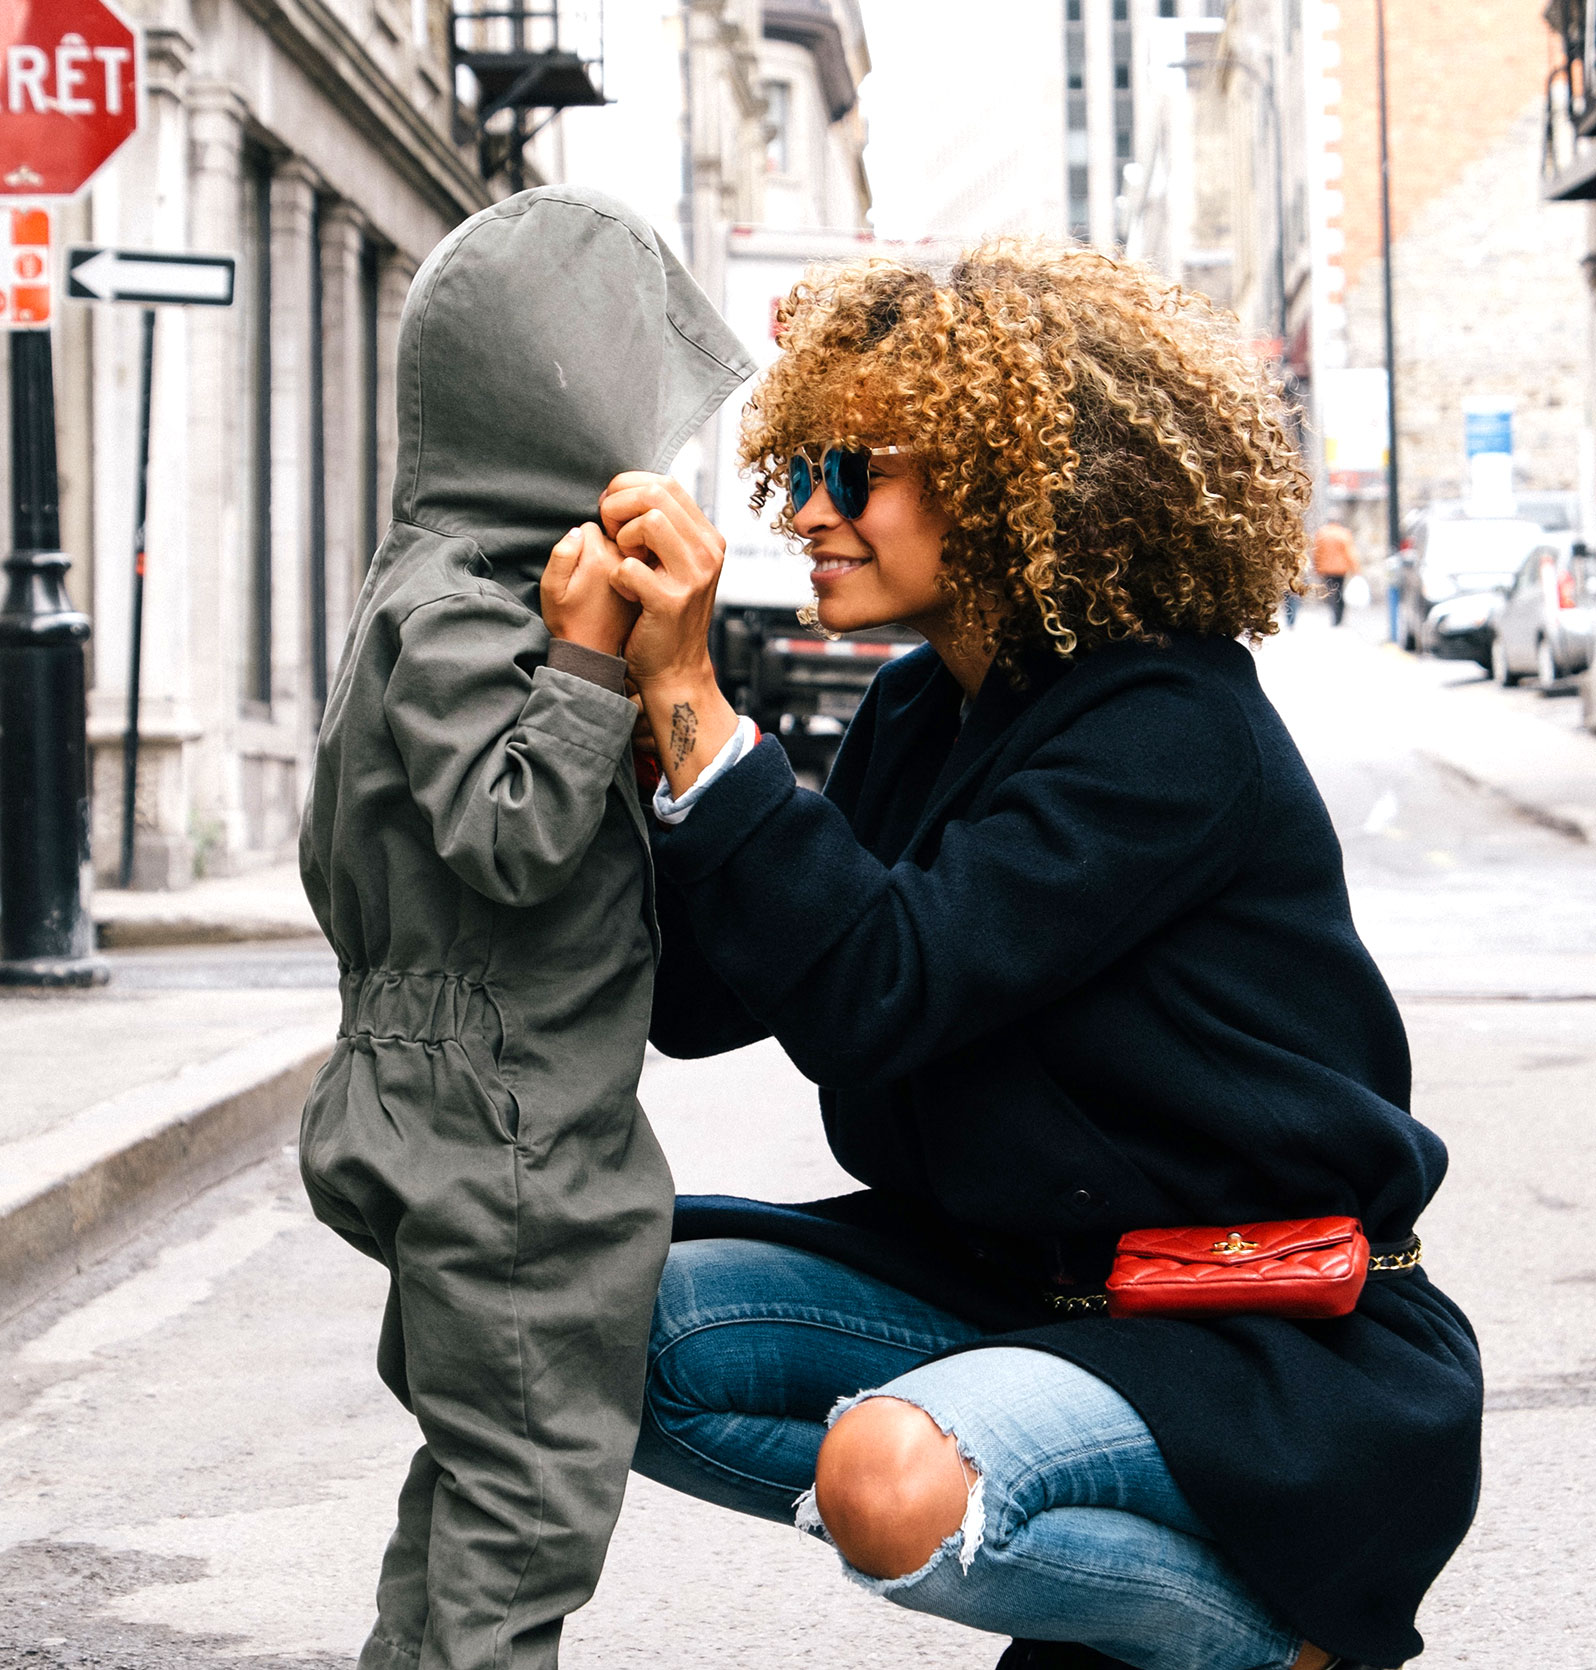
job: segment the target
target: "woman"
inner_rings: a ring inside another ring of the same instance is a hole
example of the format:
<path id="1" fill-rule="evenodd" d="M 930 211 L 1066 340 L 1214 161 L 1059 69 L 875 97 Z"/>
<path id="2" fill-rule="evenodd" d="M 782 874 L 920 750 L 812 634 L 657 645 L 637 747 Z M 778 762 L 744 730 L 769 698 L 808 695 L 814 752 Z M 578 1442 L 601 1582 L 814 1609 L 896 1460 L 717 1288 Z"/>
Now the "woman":
<path id="1" fill-rule="evenodd" d="M 1014 1637 L 1004 1667 L 1127 1663 L 1143 1670 L 1317 1670 L 1335 1662 L 1395 1666 L 1419 1651 L 1415 1607 L 1467 1528 L 1476 1496 L 1481 1384 L 1469 1325 L 1417 1268 L 1369 1283 L 1353 1315 L 1309 1324 L 1267 1316 L 1113 1319 L 1071 1301 L 1100 1285 L 1118 1237 L 1130 1229 L 1356 1214 L 1375 1243 L 1402 1245 L 1445 1170 L 1443 1145 L 1408 1114 L 1409 1058 L 1397 1009 L 1351 923 L 1337 842 L 1319 796 L 1237 639 L 1264 636 L 1296 574 L 1307 488 L 1268 380 L 1213 311 L 1143 270 L 1087 251 L 992 244 L 941 276 L 880 259 L 809 276 L 783 308 L 784 350 L 749 407 L 743 446 L 764 498 L 784 479 L 787 526 L 807 546 L 824 630 L 911 625 L 927 643 L 882 671 L 853 722 L 823 796 L 799 789 L 775 741 L 757 742 L 717 689 L 705 646 L 722 543 L 682 489 L 655 476 L 618 477 L 601 508 L 626 557 L 616 583 L 643 606 L 627 655 L 665 770 L 656 847 L 663 948 L 651 1036 L 668 1055 L 710 1055 L 772 1034 L 817 1085 L 830 1147 L 864 1191 L 804 1207 L 684 1200 L 655 1318 L 639 1471 L 712 1502 L 827 1534 L 852 1576 L 897 1603 Z"/>

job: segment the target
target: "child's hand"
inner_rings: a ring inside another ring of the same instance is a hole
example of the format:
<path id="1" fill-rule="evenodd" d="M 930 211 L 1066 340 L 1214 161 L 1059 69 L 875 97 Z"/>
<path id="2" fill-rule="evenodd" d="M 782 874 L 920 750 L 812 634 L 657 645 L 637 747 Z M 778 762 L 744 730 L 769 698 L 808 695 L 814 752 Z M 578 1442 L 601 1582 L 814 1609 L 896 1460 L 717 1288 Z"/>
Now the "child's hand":
<path id="1" fill-rule="evenodd" d="M 639 605 L 621 596 L 610 583 L 621 562 L 619 550 L 596 523 L 587 522 L 567 533 L 553 548 L 540 585 L 540 608 L 550 635 L 611 655 L 619 655 L 639 614 Z"/>

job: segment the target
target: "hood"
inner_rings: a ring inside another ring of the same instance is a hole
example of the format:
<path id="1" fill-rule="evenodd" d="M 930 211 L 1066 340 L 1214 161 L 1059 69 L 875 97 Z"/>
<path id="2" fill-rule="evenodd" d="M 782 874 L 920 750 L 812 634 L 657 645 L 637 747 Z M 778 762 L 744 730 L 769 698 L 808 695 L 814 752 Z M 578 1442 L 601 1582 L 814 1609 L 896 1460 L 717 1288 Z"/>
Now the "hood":
<path id="1" fill-rule="evenodd" d="M 740 343 L 675 256 L 631 210 L 597 191 L 545 186 L 510 198 L 466 220 L 430 254 L 412 284 L 401 320 L 398 350 L 398 454 L 392 505 L 395 520 L 475 540 L 493 564 L 538 567 L 567 528 L 596 516 L 599 494 L 616 473 L 628 469 L 665 470 L 682 445 L 755 368 Z"/>

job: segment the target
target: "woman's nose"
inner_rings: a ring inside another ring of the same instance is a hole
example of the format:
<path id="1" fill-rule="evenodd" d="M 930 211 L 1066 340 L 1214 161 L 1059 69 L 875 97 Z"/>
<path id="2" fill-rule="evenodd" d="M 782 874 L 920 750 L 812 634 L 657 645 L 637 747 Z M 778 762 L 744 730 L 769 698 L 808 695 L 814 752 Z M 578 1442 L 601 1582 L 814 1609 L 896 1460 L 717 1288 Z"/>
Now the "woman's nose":
<path id="1" fill-rule="evenodd" d="M 827 490 L 823 484 L 817 482 L 810 497 L 795 515 L 793 521 L 794 531 L 802 537 L 808 538 L 840 524 L 843 519 L 838 514 Z"/>

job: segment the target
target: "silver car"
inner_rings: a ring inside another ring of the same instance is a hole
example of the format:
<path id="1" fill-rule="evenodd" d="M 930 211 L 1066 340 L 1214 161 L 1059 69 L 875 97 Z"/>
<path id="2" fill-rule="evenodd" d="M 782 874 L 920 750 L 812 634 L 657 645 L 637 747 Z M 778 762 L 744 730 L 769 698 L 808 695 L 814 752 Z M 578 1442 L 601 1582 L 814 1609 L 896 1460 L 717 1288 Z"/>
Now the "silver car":
<path id="1" fill-rule="evenodd" d="M 1584 541 L 1566 533 L 1548 535 L 1525 556 L 1495 616 L 1491 655 L 1492 671 L 1498 682 L 1507 686 L 1533 675 L 1543 691 L 1549 691 L 1565 677 L 1581 672 L 1591 664 L 1596 622 L 1596 563 Z"/>
<path id="2" fill-rule="evenodd" d="M 1553 535 L 1527 516 L 1476 518 L 1454 502 L 1440 502 L 1409 518 L 1409 528 L 1398 555 L 1398 638 L 1406 649 L 1417 650 L 1425 646 L 1427 618 L 1436 604 L 1465 595 L 1490 593 L 1508 587 L 1529 550 Z"/>

